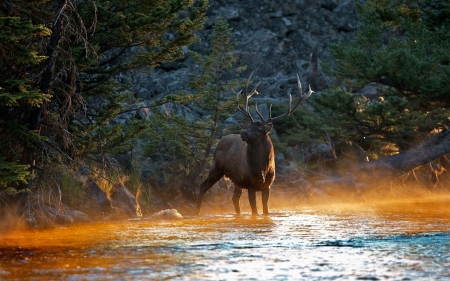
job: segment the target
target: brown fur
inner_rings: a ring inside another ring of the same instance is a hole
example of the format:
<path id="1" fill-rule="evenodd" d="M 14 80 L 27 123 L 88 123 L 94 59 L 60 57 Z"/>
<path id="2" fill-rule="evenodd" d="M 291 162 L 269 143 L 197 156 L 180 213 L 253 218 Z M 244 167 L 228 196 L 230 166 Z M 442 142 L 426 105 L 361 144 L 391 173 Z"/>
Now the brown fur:
<path id="1" fill-rule="evenodd" d="M 200 193 L 197 204 L 197 215 L 199 213 L 203 198 L 208 189 L 214 185 L 223 176 L 229 177 L 235 186 L 233 197 L 233 201 L 237 215 L 240 215 L 240 209 L 239 200 L 243 189 L 248 189 L 249 199 L 253 215 L 257 215 L 256 200 L 256 191 L 261 191 L 263 195 L 263 214 L 268 215 L 268 208 L 267 204 L 271 185 L 275 177 L 275 167 L 273 146 L 268 134 L 271 128 L 267 131 L 260 122 L 253 122 L 241 135 L 235 134 L 224 136 L 219 142 L 217 146 L 214 158 L 214 162 L 208 177 L 202 184 L 200 188 Z M 245 141 L 242 139 L 244 134 L 252 135 L 252 140 Z"/>

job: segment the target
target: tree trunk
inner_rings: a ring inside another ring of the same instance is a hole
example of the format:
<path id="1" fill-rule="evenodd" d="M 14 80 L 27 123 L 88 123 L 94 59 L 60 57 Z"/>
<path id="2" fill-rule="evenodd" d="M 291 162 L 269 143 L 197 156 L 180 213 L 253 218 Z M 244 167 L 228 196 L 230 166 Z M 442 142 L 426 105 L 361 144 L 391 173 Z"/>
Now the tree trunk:
<path id="1" fill-rule="evenodd" d="M 58 4 L 58 10 L 48 45 L 46 47 L 46 56 L 48 57 L 45 63 L 40 82 L 39 88 L 43 94 L 50 94 L 51 84 L 54 78 L 55 62 L 57 55 L 59 42 L 61 38 L 63 13 L 66 4 L 66 0 L 60 0 Z M 45 101 L 41 106 L 32 108 L 29 113 L 28 118 L 28 129 L 34 131 L 39 131 L 42 123 L 42 116 L 45 106 Z M 26 147 L 24 151 L 22 164 L 26 164 L 30 165 L 30 171 L 32 175 L 35 169 L 36 147 Z"/>
<path id="2" fill-rule="evenodd" d="M 447 129 L 427 139 L 419 145 L 413 148 L 395 155 L 378 160 L 360 164 L 359 166 L 356 166 L 352 172 L 353 177 L 356 182 L 360 182 L 366 184 L 367 188 L 375 187 L 388 182 L 418 167 L 426 164 L 450 153 L 450 130 Z"/>
<path id="3" fill-rule="evenodd" d="M 58 10 L 52 31 L 52 35 L 51 36 L 48 44 L 46 47 L 46 54 L 47 58 L 41 78 L 39 88 L 45 95 L 50 93 L 51 84 L 54 78 L 55 65 L 55 61 L 57 57 L 59 42 L 61 38 L 63 16 L 62 14 L 67 1 L 63 0 L 60 0 Z M 31 111 L 29 119 L 29 128 L 32 130 L 38 130 L 41 124 L 42 120 L 42 113 L 44 106 L 44 104 L 38 108 L 35 108 Z"/>

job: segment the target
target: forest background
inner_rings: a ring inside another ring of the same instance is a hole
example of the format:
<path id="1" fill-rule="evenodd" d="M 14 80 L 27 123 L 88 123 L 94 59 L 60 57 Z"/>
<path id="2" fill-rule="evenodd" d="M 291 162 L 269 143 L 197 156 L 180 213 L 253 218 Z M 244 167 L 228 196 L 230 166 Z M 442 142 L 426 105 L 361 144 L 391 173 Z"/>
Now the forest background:
<path id="1" fill-rule="evenodd" d="M 288 1 L 279 8 L 274 0 L 237 8 L 224 1 L 198 1 L 180 0 L 162 1 L 46 0 L 24 1 L 7 0 L 0 3 L 0 210 L 3 227 L 40 226 L 145 215 L 166 208 L 176 208 L 188 214 L 196 197 L 196 189 L 207 173 L 217 141 L 222 135 L 238 131 L 235 97 L 251 72 L 267 86 L 258 102 L 267 115 L 268 104 L 272 103 L 274 115 L 287 109 L 286 95 L 296 84 L 295 72 L 299 71 L 304 86 L 310 84 L 315 93 L 304 107 L 276 125 L 272 135 L 277 153 L 278 183 L 298 204 L 350 189 L 358 200 L 371 194 L 362 192 L 365 183 L 352 175 L 365 161 L 373 162 L 414 149 L 429 137 L 437 135 L 445 146 L 436 153 L 430 151 L 426 163 L 418 162 L 397 176 L 382 181 L 378 186 L 396 181 L 396 192 L 404 195 L 446 192 L 447 142 L 450 100 L 449 3 L 435 0 L 419 1 Z M 224 180 L 209 197 L 227 196 L 230 183 Z M 146 91 L 138 90 L 132 79 L 152 76 Z M 252 15 L 251 5 L 256 5 L 264 22 L 246 22 Z M 320 21 L 337 35 L 328 41 L 320 32 Z M 257 58 L 248 55 L 254 38 L 259 39 Z M 353 7 L 347 21 L 335 21 L 348 6 Z M 261 32 L 237 29 L 242 24 Z M 322 19 L 311 21 L 319 10 Z M 298 69 L 286 63 L 294 60 Z M 182 68 L 184 76 L 176 76 Z M 302 33 L 303 25 L 309 28 Z"/>

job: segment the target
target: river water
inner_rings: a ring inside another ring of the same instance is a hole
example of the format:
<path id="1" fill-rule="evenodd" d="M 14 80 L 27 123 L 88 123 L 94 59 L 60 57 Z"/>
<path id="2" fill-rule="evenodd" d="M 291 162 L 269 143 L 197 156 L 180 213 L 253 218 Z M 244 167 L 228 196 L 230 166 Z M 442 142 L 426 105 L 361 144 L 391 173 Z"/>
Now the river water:
<path id="1" fill-rule="evenodd" d="M 247 213 L 236 219 L 232 213 L 205 215 L 174 220 L 133 220 L 110 223 L 82 225 L 24 232 L 10 232 L 0 236 L 0 280 L 450 280 L 450 199 L 441 199 L 377 204 L 368 203 L 353 205 L 331 204 L 319 207 L 315 206 L 273 210 L 270 216 L 253 218 Z"/>

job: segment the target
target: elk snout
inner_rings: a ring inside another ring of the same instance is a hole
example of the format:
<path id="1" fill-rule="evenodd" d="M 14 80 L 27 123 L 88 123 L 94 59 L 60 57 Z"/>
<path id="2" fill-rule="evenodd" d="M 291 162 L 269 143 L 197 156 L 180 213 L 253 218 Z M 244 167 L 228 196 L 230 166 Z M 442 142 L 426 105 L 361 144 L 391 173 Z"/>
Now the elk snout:
<path id="1" fill-rule="evenodd" d="M 244 141 L 248 141 L 248 132 L 247 131 L 243 131 L 241 134 L 241 139 Z"/>

